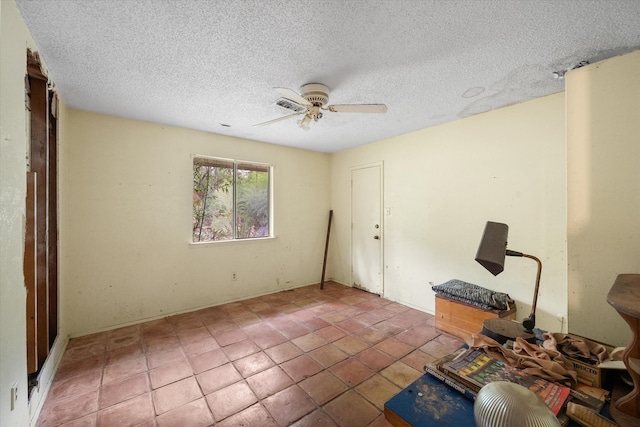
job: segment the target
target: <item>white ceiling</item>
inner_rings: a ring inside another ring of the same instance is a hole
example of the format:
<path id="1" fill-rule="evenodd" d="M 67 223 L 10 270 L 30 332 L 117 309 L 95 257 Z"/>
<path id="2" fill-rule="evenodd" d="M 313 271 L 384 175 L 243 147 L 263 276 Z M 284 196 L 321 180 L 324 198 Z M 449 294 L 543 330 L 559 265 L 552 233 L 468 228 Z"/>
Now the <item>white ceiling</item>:
<path id="1" fill-rule="evenodd" d="M 77 0 L 15 0 L 63 99 L 73 108 L 324 152 L 334 152 L 564 90 L 564 80 L 554 78 L 553 72 L 567 70 L 584 60 L 591 63 L 640 48 L 640 0 L 431 0 Z M 295 90 L 307 82 L 325 83 L 331 90 L 329 104 L 360 103 L 386 103 L 387 114 L 327 113 L 307 131 L 300 129 L 293 118 L 260 128 L 252 125 L 290 113 L 272 103 L 279 97 L 272 87 L 288 87 Z"/>

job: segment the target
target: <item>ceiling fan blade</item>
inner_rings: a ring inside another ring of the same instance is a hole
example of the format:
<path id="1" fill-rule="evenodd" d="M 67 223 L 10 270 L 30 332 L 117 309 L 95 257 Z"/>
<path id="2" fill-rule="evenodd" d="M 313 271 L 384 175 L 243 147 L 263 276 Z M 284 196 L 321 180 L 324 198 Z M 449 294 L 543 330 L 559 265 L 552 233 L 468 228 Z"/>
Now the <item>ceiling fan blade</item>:
<path id="1" fill-rule="evenodd" d="M 383 113 L 387 112 L 387 106 L 384 104 L 344 104 L 342 105 L 331 105 L 326 108 L 330 111 L 335 112 L 342 112 L 365 113 Z"/>
<path id="2" fill-rule="evenodd" d="M 281 121 L 285 120 L 292 117 L 302 114 L 304 114 L 304 112 L 298 112 L 300 113 L 295 113 L 264 122 L 252 125 L 256 127 L 268 125 Z"/>
<path id="3" fill-rule="evenodd" d="M 275 87 L 274 89 L 279 92 L 282 96 L 298 103 L 305 106 L 312 106 L 312 103 L 291 89 L 287 88 L 279 87 Z"/>

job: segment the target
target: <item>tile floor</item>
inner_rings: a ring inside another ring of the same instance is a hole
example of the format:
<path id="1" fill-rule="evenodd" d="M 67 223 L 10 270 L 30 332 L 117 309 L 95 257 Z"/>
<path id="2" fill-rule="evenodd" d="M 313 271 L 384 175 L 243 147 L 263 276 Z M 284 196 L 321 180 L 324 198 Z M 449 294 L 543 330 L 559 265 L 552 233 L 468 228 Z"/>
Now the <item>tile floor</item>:
<path id="1" fill-rule="evenodd" d="M 371 294 L 328 281 L 323 291 L 316 285 L 231 303 L 70 340 L 38 420 L 37 426 L 160 426 L 192 427 L 207 426 L 389 426 L 382 412 L 385 402 L 420 376 L 425 363 L 449 353 L 462 344 L 461 340 L 435 330 L 433 316 Z"/>

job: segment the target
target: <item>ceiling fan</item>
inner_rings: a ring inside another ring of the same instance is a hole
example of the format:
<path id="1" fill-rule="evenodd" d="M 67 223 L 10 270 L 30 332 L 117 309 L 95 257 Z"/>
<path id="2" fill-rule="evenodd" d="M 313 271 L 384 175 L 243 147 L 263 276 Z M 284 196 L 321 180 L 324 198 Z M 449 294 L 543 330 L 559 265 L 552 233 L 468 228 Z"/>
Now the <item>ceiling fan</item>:
<path id="1" fill-rule="evenodd" d="M 300 94 L 291 89 L 279 87 L 273 88 L 282 95 L 275 103 L 280 106 L 289 110 L 294 111 L 294 113 L 281 117 L 254 125 L 255 126 L 263 126 L 278 122 L 295 116 L 304 115 L 297 123 L 303 130 L 309 130 L 309 124 L 313 121 L 317 121 L 324 116 L 322 111 L 339 112 L 368 113 L 384 113 L 388 110 L 386 104 L 351 104 L 329 105 L 325 107 L 329 98 L 329 88 L 323 84 L 315 83 L 304 84 L 300 89 Z"/>

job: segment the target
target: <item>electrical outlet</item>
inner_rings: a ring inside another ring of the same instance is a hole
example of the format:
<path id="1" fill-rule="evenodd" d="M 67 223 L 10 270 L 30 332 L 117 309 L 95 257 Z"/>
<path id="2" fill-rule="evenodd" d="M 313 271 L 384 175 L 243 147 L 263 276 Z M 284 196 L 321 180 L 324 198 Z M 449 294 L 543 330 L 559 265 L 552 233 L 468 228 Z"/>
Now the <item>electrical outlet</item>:
<path id="1" fill-rule="evenodd" d="M 232 272 L 232 281 L 236 281 L 237 279 L 237 274 L 236 272 Z"/>
<path id="2" fill-rule="evenodd" d="M 15 382 L 14 383 L 11 387 L 11 402 L 10 409 L 12 412 L 15 408 L 16 403 L 18 398 L 18 384 L 19 383 Z"/>

